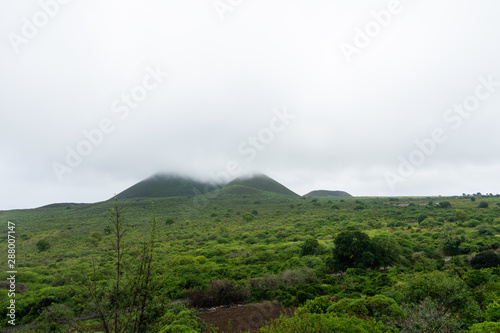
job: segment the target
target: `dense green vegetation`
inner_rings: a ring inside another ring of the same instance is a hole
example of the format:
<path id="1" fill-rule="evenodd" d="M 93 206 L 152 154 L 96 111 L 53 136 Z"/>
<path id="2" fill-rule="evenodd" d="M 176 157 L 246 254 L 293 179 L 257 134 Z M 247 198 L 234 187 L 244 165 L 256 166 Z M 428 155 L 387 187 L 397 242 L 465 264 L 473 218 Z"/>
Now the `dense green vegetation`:
<path id="1" fill-rule="evenodd" d="M 297 308 L 296 315 L 290 319 L 284 317 L 264 328 L 261 332 L 317 332 L 343 330 L 343 332 L 463 332 L 498 332 L 500 317 L 500 261 L 498 253 L 500 242 L 500 197 L 479 195 L 441 198 L 352 198 L 348 197 L 302 198 L 234 185 L 205 196 L 154 198 L 157 224 L 152 248 L 154 257 L 154 284 L 161 286 L 155 293 L 157 297 L 148 322 L 152 332 L 201 331 L 204 326 L 195 318 L 194 311 L 179 305 L 169 305 L 169 300 L 189 298 L 192 305 L 203 307 L 229 303 L 269 300 Z M 102 290 L 101 299 L 116 300 L 109 288 L 116 280 L 116 268 L 109 251 L 116 234 L 108 218 L 109 210 L 115 206 L 111 200 L 95 204 L 54 206 L 30 210 L 1 211 L 0 220 L 16 223 L 17 268 L 16 325 L 40 322 L 44 331 L 56 331 L 65 324 L 54 324 L 53 318 L 64 320 L 99 313 L 89 294 L 89 280 Z M 128 207 L 123 222 L 126 230 L 124 260 L 138 257 L 137 250 L 147 242 L 153 218 L 150 198 L 132 198 L 118 202 Z M 0 285 L 1 326 L 7 327 L 8 274 L 2 273 Z M 97 319 L 78 323 L 81 331 L 98 323 Z M 1 242 L 7 250 L 7 236 L 4 231 Z"/>

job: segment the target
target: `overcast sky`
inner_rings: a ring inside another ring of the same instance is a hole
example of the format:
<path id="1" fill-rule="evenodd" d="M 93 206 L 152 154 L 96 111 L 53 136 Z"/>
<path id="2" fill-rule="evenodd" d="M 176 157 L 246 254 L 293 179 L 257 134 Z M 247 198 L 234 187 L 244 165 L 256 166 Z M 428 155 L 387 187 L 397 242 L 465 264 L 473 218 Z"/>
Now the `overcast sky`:
<path id="1" fill-rule="evenodd" d="M 56 202 L 100 202 L 159 171 L 182 173 L 210 181 L 257 171 L 263 172 L 301 195 L 316 189 L 343 190 L 357 196 L 448 195 L 467 193 L 500 193 L 500 11 L 498 0 L 406 0 L 396 1 L 272 0 L 193 0 L 189 1 L 157 0 L 58 0 L 0 1 L 0 209 L 32 208 Z"/>

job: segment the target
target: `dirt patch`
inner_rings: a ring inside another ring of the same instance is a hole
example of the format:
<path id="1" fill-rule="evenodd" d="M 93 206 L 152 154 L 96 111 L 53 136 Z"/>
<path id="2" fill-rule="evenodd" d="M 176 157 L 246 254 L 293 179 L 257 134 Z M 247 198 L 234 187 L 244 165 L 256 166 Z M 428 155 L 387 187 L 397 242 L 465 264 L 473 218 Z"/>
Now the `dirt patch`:
<path id="1" fill-rule="evenodd" d="M 269 302 L 267 302 L 249 305 L 243 305 L 228 307 L 221 307 L 214 310 L 207 310 L 198 316 L 210 327 L 211 326 L 219 328 L 220 333 L 225 332 L 223 333 L 243 332 L 248 331 L 253 332 L 266 324 L 267 322 L 277 318 L 282 314 L 289 316 L 293 315 L 294 309 L 273 304 Z M 205 332 L 209 332 L 208 327 Z"/>

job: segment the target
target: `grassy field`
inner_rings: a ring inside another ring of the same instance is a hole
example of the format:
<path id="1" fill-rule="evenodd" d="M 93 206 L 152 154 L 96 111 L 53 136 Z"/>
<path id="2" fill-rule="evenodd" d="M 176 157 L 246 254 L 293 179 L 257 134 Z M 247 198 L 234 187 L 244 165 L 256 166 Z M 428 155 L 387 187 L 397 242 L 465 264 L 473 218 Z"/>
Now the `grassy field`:
<path id="1" fill-rule="evenodd" d="M 500 198 L 495 196 L 423 197 L 388 198 L 348 197 L 304 198 L 250 189 L 236 184 L 205 196 L 119 199 L 119 205 L 127 207 L 124 223 L 127 229 L 125 245 L 132 249 L 139 247 L 147 236 L 153 219 L 152 201 L 158 224 L 153 245 L 157 279 L 161 281 L 161 295 L 170 300 L 189 298 L 194 305 L 227 302 L 254 302 L 268 300 L 299 309 L 293 323 L 284 318 L 265 331 L 292 331 L 315 316 L 320 316 L 325 325 L 364 326 L 369 324 L 356 322 L 357 318 L 373 320 L 373 332 L 397 328 L 402 332 L 447 331 L 464 331 L 476 324 L 500 320 L 500 267 L 473 269 L 470 264 L 473 254 L 500 248 Z M 106 252 L 113 240 L 108 211 L 114 206 L 114 200 L 94 204 L 66 205 L 26 210 L 0 211 L 0 217 L 4 230 L 1 234 L 2 248 L 7 251 L 7 221 L 16 223 L 16 325 L 42 322 L 51 308 L 53 312 L 56 304 L 65 316 L 83 316 L 95 313 L 95 308 L 88 296 L 86 286 L 92 271 L 91 258 L 100 268 L 102 284 L 110 281 L 114 267 Z M 350 231 L 359 231 L 375 240 L 385 236 L 397 258 L 391 260 L 392 269 L 366 271 L 368 261 L 354 262 L 340 277 L 332 277 L 336 272 L 334 249 L 338 234 Z M 8 284 L 1 284 L 0 295 L 2 326 L 7 328 Z M 363 310 L 360 302 L 373 302 L 394 302 L 392 312 L 384 310 L 372 311 L 366 303 Z M 215 300 L 208 294 L 222 289 L 229 297 Z M 443 282 L 440 293 L 425 283 Z M 452 303 L 446 303 L 447 292 L 460 296 Z M 2 272 L 1 281 L 7 281 L 8 274 Z M 342 311 L 334 305 L 344 301 Z M 310 244 L 314 251 L 307 252 Z M 3 272 L 7 271 L 6 259 Z"/>

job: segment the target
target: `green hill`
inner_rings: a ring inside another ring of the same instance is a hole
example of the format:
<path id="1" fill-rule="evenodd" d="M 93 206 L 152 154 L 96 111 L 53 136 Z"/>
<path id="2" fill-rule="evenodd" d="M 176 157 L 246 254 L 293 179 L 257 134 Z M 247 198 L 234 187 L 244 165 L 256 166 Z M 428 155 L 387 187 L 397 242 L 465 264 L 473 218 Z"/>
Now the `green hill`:
<path id="1" fill-rule="evenodd" d="M 349 193 L 342 191 L 319 190 L 316 190 L 308 193 L 303 196 L 306 197 L 353 197 Z"/>
<path id="2" fill-rule="evenodd" d="M 477 291 L 498 297 L 498 256 L 493 251 L 499 248 L 500 221 L 499 196 L 413 197 L 344 197 L 313 200 L 277 192 L 287 192 L 282 185 L 265 176 L 242 178 L 206 196 L 194 196 L 191 185 L 204 183 L 172 175 L 150 177 L 135 186 L 136 195 L 150 195 L 155 186 L 170 185 L 170 194 L 185 191 L 190 195 L 160 198 L 140 197 L 119 201 L 124 233 L 123 243 L 123 275 L 116 275 L 116 235 L 110 209 L 114 208 L 114 200 L 88 204 L 61 203 L 35 209 L 0 211 L 5 230 L 0 242 L 4 249 L 13 249 L 8 253 L 16 270 L 16 323 L 19 327 L 37 322 L 41 331 L 53 322 L 53 314 L 89 318 L 79 321 L 80 331 L 95 331 L 100 322 L 87 314 L 93 311 L 92 296 L 97 292 L 113 316 L 116 276 L 123 276 L 123 286 L 120 292 L 124 300 L 135 299 L 128 286 L 135 281 L 135 271 L 143 257 L 139 251 L 148 243 L 152 225 L 156 221 L 152 250 L 153 288 L 151 313 L 168 313 L 177 316 L 167 302 L 188 298 L 211 307 L 239 302 L 279 302 L 283 305 L 311 309 L 308 304 L 331 307 L 341 315 L 344 307 L 356 315 L 359 304 L 390 305 L 395 312 L 383 311 L 405 325 L 394 327 L 413 327 L 415 319 L 431 327 L 441 317 L 451 332 L 458 332 L 472 322 L 478 323 L 493 312 L 483 312 L 475 298 Z M 0 278 L 7 283 L 0 284 L 0 307 L 5 310 L 0 318 L 0 327 L 9 328 L 7 309 L 11 303 L 8 296 L 10 272 L 3 271 Z M 471 266 L 482 253 L 492 258 L 493 267 L 485 270 Z M 439 315 L 435 304 L 453 297 L 459 301 L 447 304 L 450 317 Z M 350 322 L 351 327 L 374 321 L 373 312 L 360 311 L 361 324 Z M 157 333 L 158 327 L 165 324 L 153 316 L 146 328 Z M 408 309 L 407 318 L 402 317 L 398 307 L 407 306 L 410 301 L 421 306 Z M 360 251 L 368 255 L 347 256 L 336 250 L 338 244 L 346 251 Z M 60 332 L 72 331 L 74 322 L 56 323 Z M 430 319 L 420 314 L 423 306 L 438 314 Z M 336 320 L 341 317 L 316 313 L 314 319 Z M 341 332 L 321 326 L 313 332 Z M 449 202 L 450 206 L 429 205 L 428 202 Z M 239 314 L 223 316 L 236 323 Z M 301 332 L 303 326 L 291 326 L 290 332 Z M 424 304 L 410 298 L 417 294 Z M 315 324 L 307 315 L 303 322 Z M 380 263 L 386 269 L 372 269 Z M 463 271 L 463 279 L 457 276 L 456 271 Z M 220 300 L 221 291 L 229 297 Z M 386 294 L 395 296 L 389 301 Z M 350 280 L 346 289 L 346 275 Z"/>
<path id="3" fill-rule="evenodd" d="M 225 186 L 227 187 L 238 186 L 247 188 L 248 193 L 255 193 L 251 190 L 257 190 L 274 193 L 286 195 L 294 197 L 300 197 L 299 195 L 284 186 L 266 175 L 262 174 L 252 176 L 248 177 L 241 177 L 237 178 Z M 238 191 L 240 195 L 244 189 L 240 188 L 239 187 Z"/>
<path id="4" fill-rule="evenodd" d="M 118 200 L 119 199 L 145 197 L 168 197 L 189 196 L 193 196 L 209 192 L 217 188 L 217 185 L 206 183 L 187 177 L 171 174 L 156 174 L 130 187 L 117 195 Z"/>

